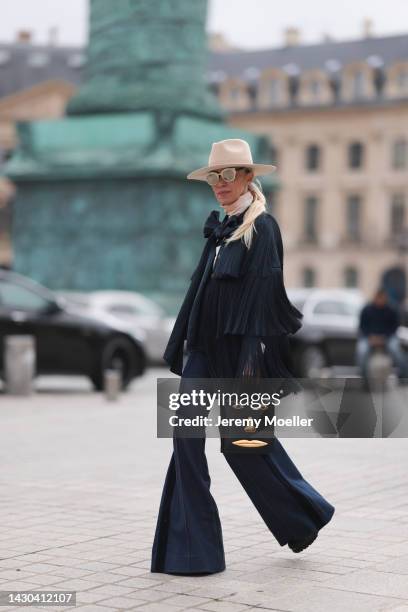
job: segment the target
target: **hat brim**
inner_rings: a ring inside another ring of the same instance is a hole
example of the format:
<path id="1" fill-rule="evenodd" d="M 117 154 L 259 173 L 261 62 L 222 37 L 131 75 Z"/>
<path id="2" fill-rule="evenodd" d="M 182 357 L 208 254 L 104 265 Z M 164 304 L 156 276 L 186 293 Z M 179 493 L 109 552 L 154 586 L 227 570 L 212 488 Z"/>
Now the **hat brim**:
<path id="1" fill-rule="evenodd" d="M 206 178 L 209 172 L 218 170 L 224 168 L 229 167 L 227 163 L 217 165 L 202 167 L 192 172 L 187 175 L 187 179 L 192 180 L 206 181 Z M 250 168 L 253 172 L 255 176 L 259 176 L 269 174 L 275 171 L 277 168 L 276 166 L 268 164 L 241 164 L 242 167 Z M 232 166 L 237 167 L 239 164 L 232 164 Z"/>

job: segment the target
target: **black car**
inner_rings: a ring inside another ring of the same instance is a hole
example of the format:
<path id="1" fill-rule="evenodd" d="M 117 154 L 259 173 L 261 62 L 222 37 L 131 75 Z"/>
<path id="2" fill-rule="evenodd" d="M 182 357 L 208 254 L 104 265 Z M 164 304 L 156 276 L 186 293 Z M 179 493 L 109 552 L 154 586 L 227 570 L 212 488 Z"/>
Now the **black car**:
<path id="1" fill-rule="evenodd" d="M 88 316 L 80 312 L 49 290 L 32 280 L 13 272 L 0 269 L 0 376 L 4 376 L 4 337 L 11 335 L 29 335 L 34 336 L 36 348 L 36 374 L 86 375 L 90 378 L 96 390 L 102 390 L 104 385 L 104 371 L 111 368 L 120 370 L 123 390 L 133 378 L 142 375 L 146 368 L 146 358 L 141 339 L 121 327 L 120 322 L 114 318 L 109 323 L 94 316 Z"/>

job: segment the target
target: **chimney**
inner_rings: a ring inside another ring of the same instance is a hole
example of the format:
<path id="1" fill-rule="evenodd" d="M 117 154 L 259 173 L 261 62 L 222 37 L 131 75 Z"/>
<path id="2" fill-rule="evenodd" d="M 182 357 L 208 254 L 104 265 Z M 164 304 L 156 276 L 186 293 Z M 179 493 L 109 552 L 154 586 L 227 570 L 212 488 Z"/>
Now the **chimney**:
<path id="1" fill-rule="evenodd" d="M 373 20 L 370 18 L 366 18 L 363 20 L 363 24 L 362 33 L 364 38 L 368 38 L 372 37 L 373 33 Z"/>
<path id="2" fill-rule="evenodd" d="M 48 42 L 49 46 L 57 46 L 58 42 L 58 28 L 55 26 L 53 26 L 49 28 L 48 33 Z"/>
<path id="3" fill-rule="evenodd" d="M 284 40 L 285 46 L 296 46 L 299 44 L 300 40 L 300 32 L 298 28 L 294 27 L 289 27 L 285 29 L 284 34 Z"/>
<path id="4" fill-rule="evenodd" d="M 238 50 L 232 46 L 222 33 L 215 32 L 217 33 L 210 33 L 208 36 L 208 41 L 209 49 L 214 52 L 218 52 Z"/>
<path id="5" fill-rule="evenodd" d="M 32 34 L 30 30 L 19 30 L 16 35 L 16 41 L 20 43 L 31 43 L 32 38 Z"/>
<path id="6" fill-rule="evenodd" d="M 323 32 L 322 35 L 321 39 L 323 43 L 329 43 L 334 41 L 334 40 L 333 36 L 329 33 L 327 32 Z"/>

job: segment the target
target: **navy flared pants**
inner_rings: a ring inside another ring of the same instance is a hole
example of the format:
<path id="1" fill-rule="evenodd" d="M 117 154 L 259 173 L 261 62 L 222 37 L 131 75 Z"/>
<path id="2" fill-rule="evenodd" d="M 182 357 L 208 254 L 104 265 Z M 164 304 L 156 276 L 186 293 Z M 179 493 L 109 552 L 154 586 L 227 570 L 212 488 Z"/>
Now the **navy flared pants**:
<path id="1" fill-rule="evenodd" d="M 221 525 L 216 503 L 210 492 L 211 481 L 205 451 L 205 438 L 181 438 L 173 437 L 174 448 L 163 489 L 152 550 L 151 571 L 172 574 L 216 573 L 225 570 L 225 560 Z M 269 453 L 262 454 L 226 453 L 225 458 L 276 540 L 282 546 L 293 540 L 301 539 L 316 532 L 329 522 L 336 509 L 315 489 L 305 480 L 282 446 L 279 440 L 275 437 Z M 210 378 L 206 355 L 199 351 L 192 351 L 189 356 L 182 373 L 182 378 Z"/>

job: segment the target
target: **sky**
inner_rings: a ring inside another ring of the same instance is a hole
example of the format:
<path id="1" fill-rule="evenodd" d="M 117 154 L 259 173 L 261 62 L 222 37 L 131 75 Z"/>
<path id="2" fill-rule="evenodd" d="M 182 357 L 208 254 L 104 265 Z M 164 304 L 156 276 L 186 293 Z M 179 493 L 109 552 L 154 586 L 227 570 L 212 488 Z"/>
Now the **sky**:
<path id="1" fill-rule="evenodd" d="M 311 44 L 320 41 L 325 33 L 337 40 L 355 39 L 361 35 L 363 19 L 370 18 L 373 22 L 373 33 L 377 36 L 408 33 L 408 0 L 344 0 L 334 4 L 327 0 L 254 0 L 209 0 L 207 24 L 207 31 L 222 33 L 230 43 L 244 49 L 254 49 L 281 46 L 283 41 L 283 33 L 286 27 L 297 27 L 300 31 L 302 42 Z M 35 43 L 42 44 L 47 42 L 50 29 L 57 28 L 59 44 L 85 45 L 87 38 L 87 10 L 88 0 L 14 0 L 10 2 L 0 0 L 0 43 L 14 40 L 16 31 L 20 29 L 30 29 Z M 110 0 L 114 3 L 121 0 Z"/>

